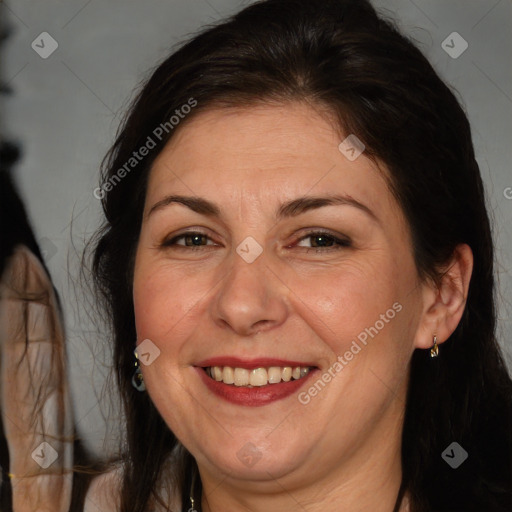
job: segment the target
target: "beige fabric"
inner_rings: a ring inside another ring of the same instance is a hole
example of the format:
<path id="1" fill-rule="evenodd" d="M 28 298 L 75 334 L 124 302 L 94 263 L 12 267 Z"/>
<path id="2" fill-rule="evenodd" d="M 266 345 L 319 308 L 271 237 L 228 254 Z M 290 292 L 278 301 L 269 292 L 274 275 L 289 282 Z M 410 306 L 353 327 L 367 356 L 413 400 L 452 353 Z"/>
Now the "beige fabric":
<path id="1" fill-rule="evenodd" d="M 73 430 L 71 406 L 65 368 L 65 354 L 63 330 L 54 292 L 49 278 L 39 261 L 25 246 L 19 246 L 9 261 L 0 283 L 0 403 L 3 425 L 9 448 L 11 481 L 13 490 L 13 508 L 15 512 L 68 512 L 71 502 L 73 450 Z"/>

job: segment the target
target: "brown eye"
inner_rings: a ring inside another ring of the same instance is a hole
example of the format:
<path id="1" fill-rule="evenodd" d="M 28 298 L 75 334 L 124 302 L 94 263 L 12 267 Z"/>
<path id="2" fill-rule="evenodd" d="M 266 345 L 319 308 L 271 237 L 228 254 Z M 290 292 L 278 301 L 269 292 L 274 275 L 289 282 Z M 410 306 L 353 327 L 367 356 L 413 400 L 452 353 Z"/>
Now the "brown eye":
<path id="1" fill-rule="evenodd" d="M 185 240 L 185 245 L 188 246 L 196 246 L 205 245 L 207 241 L 208 237 L 205 235 L 198 233 L 194 234 L 191 234 L 185 235 L 181 237 Z"/>
<path id="2" fill-rule="evenodd" d="M 174 237 L 170 239 L 163 242 L 161 246 L 168 247 L 173 247 L 186 248 L 184 247 L 198 248 L 209 245 L 214 245 L 210 238 L 206 234 L 198 232 L 188 232 Z"/>
<path id="3" fill-rule="evenodd" d="M 336 241 L 332 237 L 324 235 L 315 235 L 308 237 L 311 239 L 313 248 L 314 247 L 328 247 L 332 246 L 335 242 Z"/>
<path id="4" fill-rule="evenodd" d="M 297 244 L 297 246 L 302 247 L 319 249 L 323 248 L 332 249 L 339 249 L 343 247 L 350 247 L 351 244 L 349 240 L 339 238 L 329 233 L 323 232 L 312 232 L 307 235 L 301 238 Z M 309 245 L 305 244 L 305 242 L 309 241 Z"/>

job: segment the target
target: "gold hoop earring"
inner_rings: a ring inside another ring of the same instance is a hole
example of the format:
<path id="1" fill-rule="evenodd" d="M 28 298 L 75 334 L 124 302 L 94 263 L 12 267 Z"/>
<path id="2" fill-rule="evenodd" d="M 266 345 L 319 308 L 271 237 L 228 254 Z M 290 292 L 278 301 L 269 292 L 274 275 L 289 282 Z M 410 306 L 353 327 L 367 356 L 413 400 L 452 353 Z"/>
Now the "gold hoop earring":
<path id="1" fill-rule="evenodd" d="M 437 342 L 437 338 L 435 334 L 433 337 L 433 346 L 430 351 L 430 354 L 432 358 L 434 358 L 438 356 L 439 352 L 439 348 Z"/>

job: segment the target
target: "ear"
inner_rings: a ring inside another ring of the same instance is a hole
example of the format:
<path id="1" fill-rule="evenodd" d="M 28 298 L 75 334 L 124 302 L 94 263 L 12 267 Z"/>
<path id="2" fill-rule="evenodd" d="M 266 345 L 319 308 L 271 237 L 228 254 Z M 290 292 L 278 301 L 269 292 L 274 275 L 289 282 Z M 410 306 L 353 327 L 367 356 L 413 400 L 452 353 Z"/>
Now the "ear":
<path id="1" fill-rule="evenodd" d="M 438 344 L 445 342 L 458 326 L 465 308 L 473 266 L 473 254 L 468 244 L 460 244 L 455 249 L 450 262 L 441 271 L 441 281 L 437 284 L 425 282 L 422 289 L 423 309 L 414 341 L 415 348 L 427 349 L 433 345 L 433 336 L 436 335 Z"/>

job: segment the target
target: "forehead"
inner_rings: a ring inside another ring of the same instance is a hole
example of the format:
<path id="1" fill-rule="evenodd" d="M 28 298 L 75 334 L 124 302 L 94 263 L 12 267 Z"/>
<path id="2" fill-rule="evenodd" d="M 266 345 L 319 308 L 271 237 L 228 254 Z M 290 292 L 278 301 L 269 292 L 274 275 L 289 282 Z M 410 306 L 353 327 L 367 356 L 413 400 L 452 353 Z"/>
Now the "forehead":
<path id="1" fill-rule="evenodd" d="M 153 164 L 148 187 L 148 198 L 157 199 L 159 194 L 174 192 L 216 197 L 224 195 L 230 196 L 243 194 L 256 200 L 278 196 L 284 199 L 311 192 L 315 194 L 336 191 L 355 195 L 378 208 L 391 200 L 383 172 L 375 163 L 363 154 L 352 162 L 338 148 L 345 137 L 333 121 L 320 111 L 300 102 L 282 105 L 264 105 L 248 108 L 237 108 L 206 110 L 197 114 L 180 127 Z"/>

